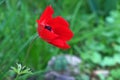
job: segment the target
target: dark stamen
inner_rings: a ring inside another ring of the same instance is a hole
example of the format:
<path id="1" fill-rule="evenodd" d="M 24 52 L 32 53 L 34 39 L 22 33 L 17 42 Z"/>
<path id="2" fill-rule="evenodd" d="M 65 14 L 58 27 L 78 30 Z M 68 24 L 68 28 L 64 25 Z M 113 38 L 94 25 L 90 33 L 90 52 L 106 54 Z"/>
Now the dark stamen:
<path id="1" fill-rule="evenodd" d="M 45 30 L 46 29 L 50 31 L 53 29 L 49 26 L 45 26 Z"/>

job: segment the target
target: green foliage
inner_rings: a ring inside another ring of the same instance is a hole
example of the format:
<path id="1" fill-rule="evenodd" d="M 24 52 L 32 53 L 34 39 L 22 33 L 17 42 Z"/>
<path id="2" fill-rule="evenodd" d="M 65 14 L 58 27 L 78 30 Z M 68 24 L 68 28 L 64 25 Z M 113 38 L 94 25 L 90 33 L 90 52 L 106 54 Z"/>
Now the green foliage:
<path id="1" fill-rule="evenodd" d="M 8 73 L 9 75 L 9 70 L 12 65 L 18 62 L 19 64 L 19 62 L 33 69 L 34 73 L 41 71 L 42 71 L 47 68 L 46 67 L 48 60 L 53 56 L 57 55 L 61 53 L 65 53 L 72 54 L 76 55 L 82 59 L 83 64 L 79 66 L 84 68 L 82 68 L 83 73 L 80 75 L 82 76 L 77 79 L 89 80 L 89 78 L 92 73 L 95 69 L 106 69 L 110 71 L 110 76 L 108 76 L 107 80 L 115 80 L 119 79 L 119 75 L 120 71 L 119 72 L 120 58 L 120 1 L 118 0 L 73 0 L 75 1 L 70 0 L 66 0 L 62 1 L 58 0 L 8 0 L 1 0 L 0 3 L 0 67 L 1 65 L 0 74 L 0 80 L 5 80 L 9 78 Z M 57 48 L 45 42 L 39 38 L 37 38 L 37 25 L 36 21 L 39 17 L 40 15 L 47 5 L 52 5 L 55 11 L 55 15 L 60 15 L 64 17 L 70 24 L 70 29 L 74 32 L 74 36 L 73 38 L 69 43 L 72 47 L 68 50 L 64 51 Z M 62 61 L 63 64 L 66 61 Z M 62 63 L 60 62 L 59 66 Z"/>
<path id="2" fill-rule="evenodd" d="M 28 74 L 32 74 L 31 70 L 30 69 L 30 68 L 23 66 L 22 65 L 17 63 L 17 68 L 15 67 L 11 67 L 11 72 L 12 70 L 15 74 L 16 75 L 15 80 L 18 80 L 19 76 L 20 78 L 22 74 L 22 76 Z"/>
<path id="3" fill-rule="evenodd" d="M 111 75 L 115 80 L 119 79 L 120 75 L 120 69 L 118 68 L 114 69 L 113 69 L 110 74 L 111 74 Z"/>
<path id="4" fill-rule="evenodd" d="M 15 67 L 11 67 L 11 70 L 17 74 L 20 75 L 27 74 L 27 73 L 31 74 L 32 73 L 30 69 L 31 68 L 25 68 L 27 67 L 20 65 L 22 64 L 17 64 L 17 68 Z"/>

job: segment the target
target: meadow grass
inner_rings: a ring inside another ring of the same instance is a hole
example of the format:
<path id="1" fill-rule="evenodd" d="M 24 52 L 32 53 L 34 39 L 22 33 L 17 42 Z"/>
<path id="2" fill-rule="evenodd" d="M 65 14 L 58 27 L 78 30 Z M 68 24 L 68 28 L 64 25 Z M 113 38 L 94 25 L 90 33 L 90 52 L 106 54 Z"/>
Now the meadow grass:
<path id="1" fill-rule="evenodd" d="M 87 74 L 91 75 L 91 70 L 92 72 L 95 68 L 102 69 L 106 69 L 113 70 L 111 74 L 112 77 L 111 80 L 114 80 L 119 78 L 113 75 L 116 75 L 115 70 L 118 69 L 120 63 L 118 59 L 119 57 L 117 58 L 113 56 L 120 55 L 120 35 L 119 37 L 120 31 L 119 23 L 120 21 L 120 1 L 118 0 L 110 0 L 112 1 L 106 0 L 107 1 L 101 0 L 96 1 L 94 0 L 73 0 L 75 1 L 69 0 L 71 1 L 67 0 L 62 1 L 58 0 L 1 0 L 0 3 L 0 80 L 8 79 L 8 78 L 14 74 L 9 74 L 10 67 L 16 65 L 16 63 L 20 63 L 32 69 L 34 74 L 38 74 L 45 70 L 47 64 L 51 57 L 61 54 L 68 54 L 75 55 L 81 58 L 84 64 L 82 66 L 86 67 L 86 64 L 88 64 L 88 70 Z M 37 30 L 37 25 L 36 20 L 39 19 L 40 15 L 46 7 L 48 5 L 52 5 L 53 9 L 54 7 L 55 12 L 54 16 L 58 15 L 62 16 L 69 22 L 71 30 L 73 31 L 74 35 L 73 39 L 69 41 L 71 48 L 67 50 L 63 50 L 59 49 L 58 48 L 47 43 L 40 38 L 38 37 Z M 83 68 L 83 73 L 86 74 L 86 70 L 87 69 Z M 108 6 L 111 5 L 110 7 Z M 88 79 L 83 79 L 86 80 Z"/>

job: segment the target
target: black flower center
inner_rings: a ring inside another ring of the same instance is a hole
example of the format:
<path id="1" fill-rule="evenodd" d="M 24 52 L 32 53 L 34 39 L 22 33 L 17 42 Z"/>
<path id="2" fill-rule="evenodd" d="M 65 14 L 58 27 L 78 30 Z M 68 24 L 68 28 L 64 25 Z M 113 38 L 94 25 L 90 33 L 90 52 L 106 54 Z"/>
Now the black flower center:
<path id="1" fill-rule="evenodd" d="M 49 26 L 45 26 L 45 30 L 46 29 L 50 31 L 53 29 Z"/>

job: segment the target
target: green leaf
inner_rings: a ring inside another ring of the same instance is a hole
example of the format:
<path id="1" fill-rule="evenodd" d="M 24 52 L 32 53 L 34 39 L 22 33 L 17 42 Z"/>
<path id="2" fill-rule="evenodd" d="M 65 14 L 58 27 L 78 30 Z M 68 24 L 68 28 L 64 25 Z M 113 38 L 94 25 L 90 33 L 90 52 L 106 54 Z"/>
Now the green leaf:
<path id="1" fill-rule="evenodd" d="M 116 52 L 120 52 L 120 45 L 115 44 L 113 47 Z"/>
<path id="2" fill-rule="evenodd" d="M 90 58 L 93 63 L 99 64 L 101 62 L 102 58 L 100 54 L 101 53 L 95 52 L 94 51 L 91 55 L 91 58 Z"/>
<path id="3" fill-rule="evenodd" d="M 110 71 L 111 76 L 116 80 L 119 80 L 120 76 L 120 69 L 118 68 L 116 69 L 114 69 Z"/>
<path id="4" fill-rule="evenodd" d="M 101 61 L 100 65 L 104 67 L 105 66 L 114 66 L 116 63 L 112 57 L 106 57 Z"/>
<path id="5" fill-rule="evenodd" d="M 114 54 L 113 59 L 115 62 L 120 64 L 120 54 Z"/>

